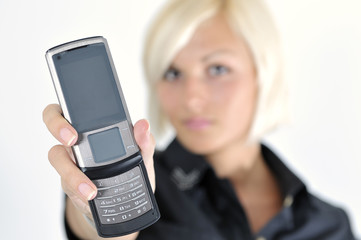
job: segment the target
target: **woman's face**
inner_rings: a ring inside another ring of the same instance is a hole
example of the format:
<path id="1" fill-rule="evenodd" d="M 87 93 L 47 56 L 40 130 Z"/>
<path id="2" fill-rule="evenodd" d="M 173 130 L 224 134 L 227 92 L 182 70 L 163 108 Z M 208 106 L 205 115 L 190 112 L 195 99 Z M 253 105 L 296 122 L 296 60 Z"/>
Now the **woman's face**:
<path id="1" fill-rule="evenodd" d="M 192 152 L 203 155 L 212 154 L 238 143 L 244 144 L 247 139 L 255 110 L 257 95 L 256 71 L 248 48 L 243 40 L 239 36 L 235 35 L 222 15 L 218 15 L 201 24 L 185 47 L 179 51 L 162 79 L 157 86 L 158 95 L 162 110 L 166 114 L 177 133 L 178 140 L 188 149 Z"/>

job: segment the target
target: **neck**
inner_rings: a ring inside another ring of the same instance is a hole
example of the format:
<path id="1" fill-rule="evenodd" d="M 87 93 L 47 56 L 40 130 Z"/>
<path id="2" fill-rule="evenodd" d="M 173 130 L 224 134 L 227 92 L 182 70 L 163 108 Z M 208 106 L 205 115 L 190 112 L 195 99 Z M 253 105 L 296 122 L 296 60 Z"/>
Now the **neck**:
<path id="1" fill-rule="evenodd" d="M 253 232 L 255 233 L 259 231 L 271 218 L 277 214 L 281 207 L 282 202 L 281 195 L 277 182 L 263 159 L 261 152 L 261 147 L 259 143 L 256 144 L 236 146 L 236 145 L 230 147 L 226 150 L 215 153 L 210 155 L 206 158 L 212 166 L 219 178 L 227 178 L 232 184 L 239 201 L 241 202 L 245 210 Z"/>
<path id="2" fill-rule="evenodd" d="M 216 173 L 219 178 L 226 178 L 231 179 L 235 177 L 242 179 L 246 179 L 254 167 L 258 159 L 262 159 L 260 143 L 253 143 L 251 144 L 236 144 L 230 145 L 226 148 L 219 151 L 214 152 L 206 156 L 207 161 L 211 164 Z"/>

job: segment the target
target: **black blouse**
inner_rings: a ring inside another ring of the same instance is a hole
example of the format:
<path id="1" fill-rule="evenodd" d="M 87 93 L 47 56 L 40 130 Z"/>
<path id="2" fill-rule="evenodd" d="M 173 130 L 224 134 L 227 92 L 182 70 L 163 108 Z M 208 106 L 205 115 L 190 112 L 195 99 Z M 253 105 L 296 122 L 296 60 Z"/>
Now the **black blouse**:
<path id="1" fill-rule="evenodd" d="M 156 176 L 156 197 L 161 214 L 161 219 L 156 223 L 140 233 L 137 240 L 243 240 L 257 239 L 298 240 L 350 240 L 355 239 L 350 228 L 348 217 L 342 209 L 332 206 L 309 193 L 301 180 L 285 166 L 279 158 L 266 146 L 262 144 L 262 155 L 268 166 L 276 178 L 284 197 L 283 207 L 278 214 L 265 225 L 256 235 L 252 234 L 246 215 L 242 206 L 239 202 L 229 181 L 217 178 L 212 168 L 202 157 L 190 153 L 181 146 L 175 139 L 164 152 L 155 154 L 154 161 Z M 69 239 L 78 239 L 71 231 L 65 221 L 66 232 Z"/>

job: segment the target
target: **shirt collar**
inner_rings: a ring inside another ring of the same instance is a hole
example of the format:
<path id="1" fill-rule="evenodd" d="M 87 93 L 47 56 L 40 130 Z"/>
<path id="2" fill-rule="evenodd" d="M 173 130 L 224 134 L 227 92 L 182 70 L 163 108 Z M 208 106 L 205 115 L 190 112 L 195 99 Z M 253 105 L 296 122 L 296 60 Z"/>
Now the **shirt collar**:
<path id="1" fill-rule="evenodd" d="M 165 163 L 171 170 L 171 178 L 181 190 L 188 190 L 194 187 L 202 180 L 205 175 L 206 171 L 211 169 L 211 167 L 208 163 L 202 156 L 190 153 L 175 139 L 170 144 L 164 153 Z M 305 185 L 279 158 L 274 152 L 269 149 L 266 145 L 262 144 L 261 147 L 261 152 L 266 163 L 275 177 L 280 187 L 282 193 L 285 198 L 285 205 L 291 205 L 295 196 L 303 189 L 305 189 Z"/>
<path id="2" fill-rule="evenodd" d="M 193 154 L 188 151 L 175 139 L 170 144 L 167 148 L 164 153 L 165 163 L 170 170 L 171 178 L 180 190 L 190 190 L 200 182 L 203 178 L 207 170 L 209 170 L 211 167 L 205 160 L 202 156 Z"/>
<path id="3" fill-rule="evenodd" d="M 301 190 L 305 189 L 305 185 L 280 159 L 274 152 L 269 149 L 266 145 L 262 144 L 261 149 L 263 157 L 267 165 L 271 171 L 274 175 L 277 181 L 282 193 L 285 198 L 285 201 L 290 201 L 289 197 L 296 196 Z"/>

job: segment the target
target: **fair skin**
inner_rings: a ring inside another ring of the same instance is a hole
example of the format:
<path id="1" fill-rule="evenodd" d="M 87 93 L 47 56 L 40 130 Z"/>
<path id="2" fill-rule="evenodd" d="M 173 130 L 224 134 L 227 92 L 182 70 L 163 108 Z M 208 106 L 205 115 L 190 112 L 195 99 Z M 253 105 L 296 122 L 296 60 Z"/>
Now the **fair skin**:
<path id="1" fill-rule="evenodd" d="M 70 146 L 76 142 L 78 136 L 76 130 L 62 117 L 59 105 L 51 104 L 46 107 L 43 112 L 43 120 L 51 133 L 62 144 L 54 146 L 50 149 L 48 154 L 49 160 L 52 165 L 60 175 L 62 187 L 64 191 L 68 196 L 66 204 L 66 217 L 74 233 L 82 239 L 104 239 L 99 237 L 96 231 L 85 219 L 83 214 L 92 219 L 88 202 L 95 197 L 97 189 L 90 179 L 79 170 L 71 156 L 70 151 Z M 155 189 L 155 180 L 153 164 L 153 157 L 155 145 L 155 141 L 149 130 L 149 123 L 145 120 L 139 120 L 134 126 L 134 134 L 141 151 L 153 190 Z M 109 238 L 107 239 L 130 240 L 136 239 L 138 232 L 130 235 L 116 238 Z"/>
<path id="2" fill-rule="evenodd" d="M 176 130 L 178 139 L 186 148 L 195 153 L 203 155 L 212 166 L 219 177 L 229 179 L 234 188 L 239 200 L 245 208 L 253 232 L 257 232 L 281 209 L 281 195 L 275 180 L 262 159 L 259 143 L 247 143 L 247 139 L 252 122 L 257 100 L 258 87 L 256 79 L 256 72 L 251 55 L 245 43 L 241 38 L 234 34 L 224 17 L 220 14 L 201 24 L 186 46 L 179 51 L 165 75 L 163 80 L 158 83 L 157 90 L 162 109 Z"/>
<path id="3" fill-rule="evenodd" d="M 222 15 L 217 15 L 201 24 L 185 47 L 181 49 L 173 61 L 163 80 L 158 83 L 157 90 L 158 96 L 163 110 L 176 130 L 178 139 L 189 151 L 204 155 L 206 159 L 213 167 L 218 177 L 229 179 L 233 186 L 240 202 L 245 209 L 253 232 L 257 232 L 281 209 L 281 195 L 274 178 L 262 159 L 259 143 L 250 144 L 246 142 L 253 118 L 256 105 L 258 89 L 255 68 L 249 51 L 244 41 L 232 32 Z M 66 216 L 73 231 L 83 239 L 100 239 L 97 235 L 95 229 L 86 222 L 82 214 L 91 217 L 87 200 L 94 198 L 96 191 L 96 187 L 76 166 L 69 153 L 69 147 L 75 143 L 77 138 L 77 133 L 62 116 L 59 105 L 50 105 L 43 111 L 43 119 L 49 130 L 62 144 L 53 147 L 49 152 L 49 161 L 60 175 L 64 192 L 68 195 Z M 155 185 L 153 163 L 153 156 L 155 144 L 154 139 L 149 131 L 149 125 L 147 121 L 141 120 L 134 125 L 135 138 L 141 150 L 153 188 Z M 136 239 L 137 233 L 115 239 Z"/>

